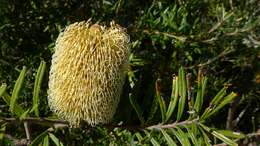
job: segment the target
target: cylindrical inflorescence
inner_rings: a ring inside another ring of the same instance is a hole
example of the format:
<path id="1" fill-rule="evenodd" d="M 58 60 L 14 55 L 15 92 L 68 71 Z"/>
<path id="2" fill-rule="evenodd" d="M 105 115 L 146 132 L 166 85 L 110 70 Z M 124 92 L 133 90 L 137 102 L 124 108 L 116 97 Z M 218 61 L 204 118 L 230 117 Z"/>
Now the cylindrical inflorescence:
<path id="1" fill-rule="evenodd" d="M 127 70 L 128 60 L 130 51 L 128 45 L 129 37 L 125 32 L 123 28 L 111 21 L 110 27 L 102 26 L 98 24 L 91 24 L 90 21 L 75 23 L 68 26 L 58 37 L 55 46 L 55 52 L 52 57 L 52 63 L 50 71 L 49 81 L 48 100 L 51 110 L 55 112 L 58 116 L 65 120 L 69 121 L 72 126 L 79 126 L 80 121 L 86 121 L 89 125 L 104 124 L 110 122 L 115 112 L 120 99 L 120 96 L 124 82 L 125 75 Z"/>

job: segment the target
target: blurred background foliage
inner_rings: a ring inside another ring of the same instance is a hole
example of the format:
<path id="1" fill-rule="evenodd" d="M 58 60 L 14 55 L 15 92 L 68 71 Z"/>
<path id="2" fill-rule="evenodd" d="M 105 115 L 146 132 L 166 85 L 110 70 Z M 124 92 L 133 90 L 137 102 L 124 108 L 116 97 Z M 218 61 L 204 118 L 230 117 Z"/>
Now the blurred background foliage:
<path id="1" fill-rule="evenodd" d="M 123 0 L 61 0 L 45 0 L 41 1 L 31 0 L 0 0 L 0 84 L 6 83 L 10 86 L 6 87 L 10 93 L 23 66 L 27 67 L 24 89 L 19 100 L 22 107 L 28 107 L 32 105 L 32 93 L 35 75 L 40 61 L 43 60 L 47 62 L 47 71 L 44 78 L 40 95 L 40 117 L 52 116 L 47 105 L 48 72 L 56 38 L 66 25 L 91 18 L 93 22 L 98 22 L 106 24 L 113 20 L 125 28 L 131 39 L 131 52 L 128 78 L 114 122 L 122 121 L 131 125 L 140 124 L 137 116 L 128 99 L 129 92 L 133 95 L 139 104 L 145 119 L 149 119 L 149 111 L 154 107 L 155 83 L 160 78 L 160 92 L 167 102 L 171 91 L 172 76 L 177 73 L 179 68 L 183 66 L 187 72 L 192 74 L 191 79 L 196 80 L 198 70 L 209 78 L 205 101 L 208 102 L 224 84 L 229 84 L 229 90 L 237 92 L 240 97 L 215 116 L 218 117 L 208 121 L 209 125 L 222 128 L 227 128 L 248 133 L 257 131 L 260 127 L 260 60 L 260 2 L 256 0 L 217 0 L 213 1 L 207 0 L 148 0 L 144 1 L 134 0 L 129 1 Z M 88 144 L 94 141 L 105 144 L 108 137 L 113 140 L 115 135 L 98 128 L 92 131 L 91 137 L 81 135 L 75 131 L 55 131 L 62 136 L 67 132 L 71 133 L 70 139 L 74 138 Z M 11 117 L 7 106 L 0 99 L 0 117 Z M 118 143 L 126 141 L 132 135 L 127 131 L 121 131 L 125 137 L 117 139 Z M 225 126 L 229 112 L 234 122 L 228 127 Z M 156 118 L 150 121 L 151 125 L 161 120 L 157 110 Z M 18 127 L 16 137 L 24 137 L 23 131 Z M 196 91 L 196 83 L 192 82 L 192 90 Z"/>

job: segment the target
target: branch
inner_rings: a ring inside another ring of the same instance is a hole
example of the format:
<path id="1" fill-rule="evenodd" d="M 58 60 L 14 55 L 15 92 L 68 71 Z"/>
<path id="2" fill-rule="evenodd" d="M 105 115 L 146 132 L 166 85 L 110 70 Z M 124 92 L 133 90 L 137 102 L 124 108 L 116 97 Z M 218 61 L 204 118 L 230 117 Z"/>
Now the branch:
<path id="1" fill-rule="evenodd" d="M 173 123 L 169 124 L 160 124 L 147 127 L 145 128 L 150 130 L 155 129 L 163 129 L 170 128 L 174 128 L 178 126 L 187 125 L 195 123 L 197 123 L 197 122 L 199 119 L 198 118 L 196 119 L 183 121 L 178 123 L 178 122 Z"/>
<path id="2" fill-rule="evenodd" d="M 3 121 L 5 122 L 17 124 L 17 123 L 26 122 L 31 124 L 35 124 L 47 126 L 52 126 L 56 127 L 56 126 L 60 127 L 64 126 L 62 127 L 67 127 L 69 123 L 65 121 L 61 120 L 54 119 L 42 118 L 40 118 L 28 117 L 23 119 L 11 118 L 2 118 L 1 117 L 0 122 Z"/>
<path id="3" fill-rule="evenodd" d="M 54 128 L 60 128 L 69 127 L 69 123 L 65 121 L 61 120 L 44 118 L 40 118 L 28 117 L 23 119 L 9 118 L 4 118 L 0 119 L 0 121 L 3 121 L 11 123 L 15 123 L 15 124 L 23 122 L 27 122 L 28 124 L 32 124 L 45 125 L 50 126 Z M 121 128 L 133 131 L 139 130 L 150 129 L 158 129 L 173 128 L 177 126 L 185 125 L 195 123 L 199 120 L 198 119 L 194 119 L 192 120 L 188 120 L 180 122 L 177 122 L 169 124 L 159 124 L 146 127 L 144 127 L 137 125 L 130 125 L 112 124 L 107 124 L 101 126 L 108 128 L 109 129 L 117 128 Z M 54 130 L 51 127 L 50 131 Z"/>

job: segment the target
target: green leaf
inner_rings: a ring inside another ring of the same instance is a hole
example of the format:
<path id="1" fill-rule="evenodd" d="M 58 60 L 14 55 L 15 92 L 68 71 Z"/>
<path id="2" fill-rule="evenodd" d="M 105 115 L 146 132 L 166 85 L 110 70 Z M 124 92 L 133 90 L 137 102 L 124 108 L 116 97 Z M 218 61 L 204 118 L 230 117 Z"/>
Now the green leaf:
<path id="1" fill-rule="evenodd" d="M 141 134 L 138 132 L 136 132 L 135 135 L 137 138 L 139 142 L 141 142 L 143 138 Z"/>
<path id="2" fill-rule="evenodd" d="M 204 144 L 207 146 L 211 146 L 211 141 L 208 136 L 201 127 L 198 127 L 200 131 L 202 134 L 204 140 Z"/>
<path id="3" fill-rule="evenodd" d="M 184 126 L 186 130 L 189 137 L 194 145 L 197 146 L 199 145 L 199 143 L 191 129 L 189 129 L 186 125 Z M 194 125 L 194 124 L 193 123 L 193 125 Z"/>
<path id="4" fill-rule="evenodd" d="M 213 109 L 208 112 L 209 113 L 202 118 L 204 119 L 208 118 L 216 113 L 221 109 L 227 104 L 231 102 L 237 95 L 237 94 L 233 92 L 231 93 L 225 97 L 223 101 Z"/>
<path id="5" fill-rule="evenodd" d="M 134 96 L 130 93 L 129 95 L 129 99 L 132 106 L 136 112 L 139 119 L 141 123 L 142 126 L 144 123 L 144 118 L 142 117 L 142 113 L 141 109 Z"/>
<path id="6" fill-rule="evenodd" d="M 212 100 L 210 103 L 210 105 L 215 105 L 219 103 L 222 98 L 223 97 L 224 97 L 226 93 L 227 87 L 223 87 Z"/>
<path id="7" fill-rule="evenodd" d="M 21 114 L 19 118 L 21 119 L 19 120 L 21 120 L 25 119 L 30 111 L 30 109 L 26 110 L 23 114 Z"/>
<path id="8" fill-rule="evenodd" d="M 47 130 L 43 132 L 34 139 L 30 145 L 31 146 L 38 146 L 44 139 L 47 134 L 48 136 L 48 131 Z"/>
<path id="9" fill-rule="evenodd" d="M 181 145 L 186 146 L 190 146 L 190 144 L 191 143 L 187 142 L 186 138 L 187 138 L 185 135 L 184 137 L 182 132 L 181 134 L 179 130 L 177 131 L 173 129 L 171 129 L 171 131 L 177 138 L 181 144 Z"/>
<path id="10" fill-rule="evenodd" d="M 225 143 L 232 146 L 238 146 L 238 144 L 233 141 L 222 134 L 214 130 L 213 130 L 206 126 L 200 123 L 200 126 L 208 132 L 212 134 L 212 135 L 216 137 Z"/>
<path id="11" fill-rule="evenodd" d="M 150 138 L 152 139 L 150 140 L 153 146 L 160 146 L 160 145 L 154 138 Z"/>
<path id="12" fill-rule="evenodd" d="M 34 85 L 33 98 L 33 106 L 32 111 L 34 111 L 36 116 L 39 117 L 39 111 L 38 107 L 39 101 L 39 95 L 41 87 L 41 85 L 44 74 L 46 66 L 46 63 L 43 61 L 41 61 L 40 65 L 37 72 Z"/>
<path id="13" fill-rule="evenodd" d="M 158 98 L 154 97 L 150 110 L 149 115 L 146 121 L 146 123 L 149 123 L 151 121 L 153 121 L 151 120 L 155 117 L 154 116 L 156 113 L 158 109 L 158 104 L 157 99 Z"/>
<path id="14" fill-rule="evenodd" d="M 177 145 L 173 140 L 167 133 L 167 132 L 162 129 L 161 130 L 161 131 L 167 142 L 169 146 L 177 146 Z"/>
<path id="15" fill-rule="evenodd" d="M 202 77 L 202 79 L 199 79 L 198 82 L 198 89 L 196 99 L 194 106 L 195 111 L 198 113 L 200 112 L 204 99 L 204 95 L 207 82 L 207 77 Z"/>
<path id="16" fill-rule="evenodd" d="M 180 97 L 178 107 L 177 117 L 177 121 L 179 121 L 181 118 L 185 107 L 186 97 L 186 91 L 187 93 L 186 85 L 186 81 L 185 76 L 186 78 L 183 67 L 182 66 L 179 70 L 179 76 L 178 85 L 179 93 Z"/>
<path id="17" fill-rule="evenodd" d="M 232 138 L 241 139 L 246 137 L 243 133 L 235 132 L 227 130 L 216 130 L 216 132 L 220 133 L 228 137 Z"/>
<path id="18" fill-rule="evenodd" d="M 188 139 L 188 134 L 183 132 L 179 127 L 176 127 L 176 128 L 178 132 L 178 134 L 179 132 L 182 138 L 183 138 L 185 142 L 185 146 L 190 146 L 189 137 Z"/>
<path id="19" fill-rule="evenodd" d="M 0 90 L 0 97 L 5 93 L 7 86 L 5 83 L 1 85 Z"/>
<path id="20" fill-rule="evenodd" d="M 23 67 L 22 71 L 21 71 L 19 76 L 15 84 L 12 94 L 10 102 L 10 110 L 12 114 L 16 113 L 14 111 L 16 107 L 17 109 L 16 105 L 16 101 L 19 95 L 20 90 L 24 81 L 26 71 L 26 67 Z"/>
<path id="21" fill-rule="evenodd" d="M 47 135 L 44 137 L 43 146 L 49 146 L 49 136 Z"/>
<path id="22" fill-rule="evenodd" d="M 0 132 L 0 140 L 3 140 L 6 129 L 6 123 L 5 123 L 1 125 Z"/>
<path id="23" fill-rule="evenodd" d="M 166 113 L 166 121 L 165 119 L 166 123 L 170 118 L 172 114 L 173 113 L 177 103 L 178 99 L 178 77 L 174 77 L 173 80 L 172 86 L 171 101 L 170 101 L 168 109 Z"/>
<path id="24" fill-rule="evenodd" d="M 156 82 L 156 97 L 159 104 L 160 110 L 161 110 L 162 122 L 164 123 L 165 122 L 166 114 L 166 106 L 164 101 L 160 94 L 160 90 L 159 92 L 160 88 L 159 90 L 160 86 L 159 88 L 160 84 L 159 86 L 160 82 L 159 84 L 159 78 Z"/>
<path id="25" fill-rule="evenodd" d="M 20 105 L 16 105 L 16 108 L 14 110 L 15 115 L 19 116 L 23 114 L 25 112 L 21 106 Z M 10 104 L 11 96 L 6 92 L 4 92 L 2 96 L 3 100 L 5 101 L 8 106 L 10 106 Z"/>
<path id="26" fill-rule="evenodd" d="M 55 144 L 57 146 L 63 146 L 62 142 L 54 135 L 51 133 L 49 133 L 49 135 L 52 140 Z"/>
<path id="27" fill-rule="evenodd" d="M 210 103 L 209 107 L 207 108 L 206 109 L 203 114 L 202 113 L 201 119 L 205 119 L 205 117 L 210 117 L 208 116 L 209 114 L 216 106 L 221 100 L 224 96 L 225 96 L 227 87 L 223 87 L 212 100 Z"/>

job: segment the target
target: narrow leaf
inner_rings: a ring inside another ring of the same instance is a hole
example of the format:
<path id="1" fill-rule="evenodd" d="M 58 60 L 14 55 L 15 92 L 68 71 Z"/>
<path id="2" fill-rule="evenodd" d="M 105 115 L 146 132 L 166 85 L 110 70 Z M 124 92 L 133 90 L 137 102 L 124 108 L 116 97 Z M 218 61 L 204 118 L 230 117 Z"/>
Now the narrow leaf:
<path id="1" fill-rule="evenodd" d="M 57 146 L 63 146 L 62 142 L 54 135 L 51 133 L 49 133 L 49 135 L 52 140 L 55 144 Z"/>
<path id="2" fill-rule="evenodd" d="M 216 130 L 216 132 L 220 133 L 228 137 L 232 138 L 241 139 L 246 137 L 243 133 L 235 132 L 227 130 Z"/>
<path id="3" fill-rule="evenodd" d="M 208 136 L 205 132 L 201 127 L 198 127 L 200 131 L 202 134 L 204 140 L 204 144 L 207 146 L 211 146 L 211 141 Z"/>
<path id="4" fill-rule="evenodd" d="M 184 136 L 183 138 L 183 135 L 179 133 L 180 132 L 173 129 L 171 129 L 171 131 L 177 138 L 181 144 L 181 145 L 185 146 L 189 146 L 189 142 L 188 144 L 187 141 L 186 141 Z"/>
<path id="5" fill-rule="evenodd" d="M 160 84 L 159 78 L 156 82 L 156 97 L 158 101 L 161 112 L 162 120 L 163 124 L 165 122 L 166 106 L 164 101 L 161 95 L 160 94 L 160 87 L 161 89 Z"/>
<path id="6" fill-rule="evenodd" d="M 152 139 L 150 140 L 153 146 L 160 146 L 160 145 L 154 138 L 150 138 Z"/>
<path id="7" fill-rule="evenodd" d="M 141 134 L 138 132 L 136 132 L 135 135 L 137 138 L 139 142 L 141 142 L 143 138 Z"/>
<path id="8" fill-rule="evenodd" d="M 186 81 L 185 76 L 186 78 L 184 71 L 185 70 L 181 67 L 179 70 L 179 77 L 178 84 L 179 88 L 177 89 L 179 89 L 179 93 L 180 97 L 178 107 L 177 117 L 177 121 L 179 121 L 181 118 L 185 107 L 186 97 L 186 91 L 187 93 L 186 85 Z"/>
<path id="9" fill-rule="evenodd" d="M 31 146 L 37 146 L 42 142 L 46 135 L 48 135 L 48 131 L 45 131 L 43 132 L 34 139 L 30 145 Z"/>
<path id="10" fill-rule="evenodd" d="M 222 134 L 214 130 L 213 130 L 206 126 L 200 123 L 200 126 L 208 132 L 212 134 L 212 135 L 216 137 L 225 143 L 232 146 L 237 146 L 238 144 L 233 141 Z"/>
<path id="11" fill-rule="evenodd" d="M 15 114 L 14 113 L 14 109 L 16 108 L 16 101 L 19 95 L 20 90 L 24 81 L 26 71 L 26 67 L 23 67 L 23 68 L 15 84 L 11 98 L 10 105 L 10 109 L 11 113 Z"/>
<path id="12" fill-rule="evenodd" d="M 231 93 L 224 98 L 224 99 L 220 104 L 210 111 L 209 111 L 207 115 L 206 114 L 204 118 L 203 116 L 204 119 L 208 118 L 216 113 L 221 109 L 227 104 L 231 102 L 237 95 L 237 94 L 233 92 Z"/>
<path id="13" fill-rule="evenodd" d="M 188 135 L 190 138 L 192 142 L 195 146 L 199 145 L 198 141 L 195 136 L 193 132 L 193 130 L 192 130 L 185 125 L 186 126 L 184 126 L 186 130 Z M 193 125 L 194 125 L 194 124 L 193 123 Z"/>
<path id="14" fill-rule="evenodd" d="M 134 96 L 130 93 L 129 95 L 129 99 L 132 106 L 136 112 L 139 119 L 142 125 L 144 124 L 144 117 L 143 119 L 141 109 Z"/>
<path id="15" fill-rule="evenodd" d="M 176 127 L 176 128 L 178 132 L 179 134 L 180 132 L 180 134 L 183 139 L 185 143 L 185 146 L 190 146 L 190 144 L 187 133 L 185 133 L 178 127 Z"/>
<path id="16" fill-rule="evenodd" d="M 227 87 L 223 87 L 212 100 L 210 103 L 210 105 L 215 105 L 219 103 L 219 102 L 222 98 L 223 97 L 225 96 Z"/>
<path id="17" fill-rule="evenodd" d="M 177 146 L 177 145 L 173 140 L 167 133 L 165 130 L 161 129 L 161 131 L 167 142 L 169 146 Z"/>
<path id="18" fill-rule="evenodd" d="M 204 99 L 204 94 L 207 82 L 207 77 L 202 77 L 201 81 L 198 81 L 198 89 L 195 103 L 194 108 L 197 113 L 199 113 L 201 109 Z"/>
<path id="19" fill-rule="evenodd" d="M 2 84 L 0 88 L 0 97 L 3 95 L 6 90 L 7 86 L 6 84 Z"/>
<path id="20" fill-rule="evenodd" d="M 150 110 L 149 115 L 146 121 L 146 123 L 147 123 L 151 122 L 154 117 L 154 116 L 156 113 L 158 109 L 158 102 L 156 97 L 154 97 Z"/>
<path id="21" fill-rule="evenodd" d="M 43 146 L 49 146 L 49 136 L 47 135 L 44 137 Z"/>
<path id="22" fill-rule="evenodd" d="M 2 96 L 2 98 L 6 103 L 9 107 L 10 105 L 11 96 L 6 92 L 4 92 Z M 15 115 L 20 116 L 21 115 L 25 112 L 21 106 L 20 105 L 16 105 L 16 108 L 14 110 Z"/>
<path id="23" fill-rule="evenodd" d="M 39 111 L 38 107 L 39 101 L 39 96 L 41 85 L 45 70 L 46 66 L 46 63 L 43 61 L 41 61 L 40 65 L 37 72 L 34 85 L 33 98 L 33 106 L 32 111 L 34 111 L 36 116 L 39 117 Z"/>
<path id="24" fill-rule="evenodd" d="M 166 123 L 170 118 L 172 114 L 173 113 L 177 103 L 178 99 L 178 77 L 174 77 L 173 80 L 172 86 L 171 101 L 170 101 L 168 109 L 166 113 L 166 121 L 165 119 Z"/>
<path id="25" fill-rule="evenodd" d="M 23 114 L 21 114 L 19 118 L 21 119 L 19 120 L 21 120 L 25 119 L 30 111 L 30 109 L 26 110 Z"/>
<path id="26" fill-rule="evenodd" d="M 1 125 L 0 132 L 0 139 L 1 141 L 4 137 L 4 136 L 6 129 L 6 124 L 5 123 Z"/>

